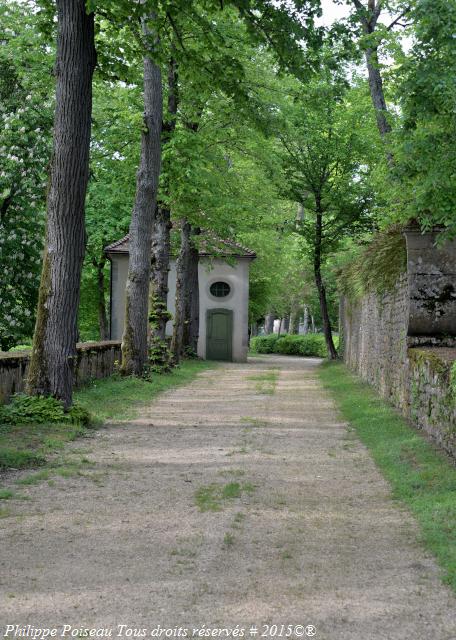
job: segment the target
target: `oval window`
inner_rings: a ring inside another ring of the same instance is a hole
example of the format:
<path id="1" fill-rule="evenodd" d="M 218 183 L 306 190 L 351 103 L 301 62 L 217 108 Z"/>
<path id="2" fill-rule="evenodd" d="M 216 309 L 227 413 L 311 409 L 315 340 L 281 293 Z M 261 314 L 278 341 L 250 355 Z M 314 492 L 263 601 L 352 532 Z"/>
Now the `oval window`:
<path id="1" fill-rule="evenodd" d="M 219 281 L 213 283 L 210 287 L 210 291 L 211 295 L 218 298 L 222 298 L 228 296 L 231 290 L 230 286 L 227 282 Z"/>

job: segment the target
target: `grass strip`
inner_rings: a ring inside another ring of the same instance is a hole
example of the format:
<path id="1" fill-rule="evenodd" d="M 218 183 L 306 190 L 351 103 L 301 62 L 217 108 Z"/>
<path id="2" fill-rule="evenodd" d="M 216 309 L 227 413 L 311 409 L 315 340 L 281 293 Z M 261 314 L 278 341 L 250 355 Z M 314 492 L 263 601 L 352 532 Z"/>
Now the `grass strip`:
<path id="1" fill-rule="evenodd" d="M 141 378 L 113 376 L 109 378 L 96 380 L 88 386 L 83 388 L 75 393 L 75 400 L 86 409 L 98 420 L 102 422 L 108 422 L 112 420 L 126 420 L 134 417 L 143 406 L 155 398 L 159 393 L 191 382 L 199 372 L 215 366 L 213 362 L 197 360 L 184 360 L 180 366 L 165 374 L 157 374 L 149 381 Z"/>
<path id="2" fill-rule="evenodd" d="M 333 396 L 343 417 L 354 427 L 360 439 L 369 449 L 376 463 L 391 485 L 394 499 L 402 501 L 412 512 L 419 524 L 421 541 L 435 556 L 444 573 L 443 580 L 456 592 L 456 466 L 452 460 L 433 446 L 370 387 L 348 371 L 342 363 L 324 363 L 319 370 L 323 385 Z"/>

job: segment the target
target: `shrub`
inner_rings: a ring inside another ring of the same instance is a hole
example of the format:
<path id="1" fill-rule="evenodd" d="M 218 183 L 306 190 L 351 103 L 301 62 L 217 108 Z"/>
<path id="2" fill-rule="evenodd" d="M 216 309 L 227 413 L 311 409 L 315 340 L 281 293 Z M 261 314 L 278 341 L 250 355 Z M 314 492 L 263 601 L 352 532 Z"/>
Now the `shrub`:
<path id="1" fill-rule="evenodd" d="M 252 338 L 251 343 L 251 350 L 256 353 L 277 353 L 287 355 L 291 355 L 311 357 L 327 357 L 327 352 L 324 335 L 322 334 L 313 334 L 299 335 L 285 334 L 280 336 L 276 334 Z M 337 348 L 337 338 L 335 335 L 334 340 Z"/>
<path id="2" fill-rule="evenodd" d="M 287 335 L 278 340 L 277 345 L 277 352 L 282 354 L 291 355 L 325 357 L 327 356 L 327 351 L 324 336 L 320 334 L 310 334 L 306 335 Z"/>
<path id="3" fill-rule="evenodd" d="M 62 402 L 52 397 L 38 396 L 28 396 L 24 394 L 17 394 L 13 396 L 11 403 L 0 407 L 0 423 L 7 424 L 34 424 L 57 423 L 71 423 L 80 424 L 86 426 L 90 424 L 91 420 L 91 416 L 85 409 L 78 405 L 74 405 L 66 412 Z"/>
<path id="4" fill-rule="evenodd" d="M 264 336 L 258 336 L 251 339 L 250 344 L 251 350 L 257 353 L 274 353 L 276 344 L 279 337 L 277 334 L 271 334 Z"/>

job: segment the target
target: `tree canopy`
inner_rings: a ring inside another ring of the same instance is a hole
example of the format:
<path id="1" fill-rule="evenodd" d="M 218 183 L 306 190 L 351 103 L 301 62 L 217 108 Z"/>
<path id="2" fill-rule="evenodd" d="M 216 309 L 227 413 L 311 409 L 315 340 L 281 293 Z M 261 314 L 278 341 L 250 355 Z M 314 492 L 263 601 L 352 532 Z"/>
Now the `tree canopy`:
<path id="1" fill-rule="evenodd" d="M 141 3 L 112 0 L 89 0 L 86 10 L 95 14 L 97 62 L 93 83 L 92 133 L 85 223 L 87 239 L 82 279 L 79 326 L 81 340 L 107 336 L 108 265 L 102 249 L 128 232 L 133 204 L 143 122 L 141 17 L 146 11 L 154 17 L 155 43 L 150 54 L 162 72 L 164 97 L 161 176 L 158 198 L 175 222 L 185 218 L 191 225 L 249 245 L 259 255 L 251 270 L 250 322 L 260 322 L 269 312 L 281 317 L 311 309 L 318 328 L 323 328 L 321 285 L 328 294 L 326 313 L 333 327 L 337 318 L 335 264 L 367 241 L 374 230 L 415 219 L 425 230 L 439 224 L 452 236 L 456 235 L 455 152 L 455 0 L 393 0 L 384 3 L 361 0 L 340 0 L 349 10 L 345 20 L 323 27 L 319 21 L 322 9 L 318 0 L 273 3 L 267 0 L 158 0 Z M 44 236 L 47 175 L 51 156 L 54 107 L 55 3 L 45 0 L 33 4 L 10 0 L 0 8 L 1 39 L 0 130 L 0 254 L 3 271 L 0 286 L 0 347 L 5 350 L 32 339 Z M 172 63 L 175 70 L 176 106 L 170 111 L 168 74 Z M 315 281 L 317 251 L 319 264 Z"/>

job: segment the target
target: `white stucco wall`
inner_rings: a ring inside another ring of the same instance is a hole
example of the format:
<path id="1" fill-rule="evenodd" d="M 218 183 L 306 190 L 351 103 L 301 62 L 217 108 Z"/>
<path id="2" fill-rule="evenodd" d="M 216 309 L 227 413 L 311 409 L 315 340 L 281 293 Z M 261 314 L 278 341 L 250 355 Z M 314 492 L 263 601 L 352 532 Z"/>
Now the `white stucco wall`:
<path id="1" fill-rule="evenodd" d="M 249 290 L 249 274 L 250 260 L 246 258 L 235 259 L 231 265 L 221 259 L 201 258 L 199 265 L 200 325 L 199 329 L 198 356 L 204 359 L 206 355 L 206 310 L 221 308 L 233 311 L 233 341 L 232 348 L 233 362 L 246 362 L 248 347 L 248 312 Z M 122 339 L 125 318 L 125 291 L 128 269 L 128 254 L 112 255 L 112 288 L 111 317 L 111 339 Z M 176 266 L 174 259 L 170 263 L 170 268 L 168 285 L 169 289 L 167 305 L 169 310 L 173 315 L 175 310 Z M 210 293 L 211 284 L 220 280 L 229 283 L 231 290 L 230 294 L 224 298 L 213 297 Z M 166 331 L 168 335 L 172 335 L 172 321 L 167 323 Z"/>
<path id="2" fill-rule="evenodd" d="M 112 256 L 111 262 L 111 339 L 116 340 L 121 340 L 122 338 L 125 320 L 125 292 L 128 270 L 128 255 L 120 254 Z"/>

